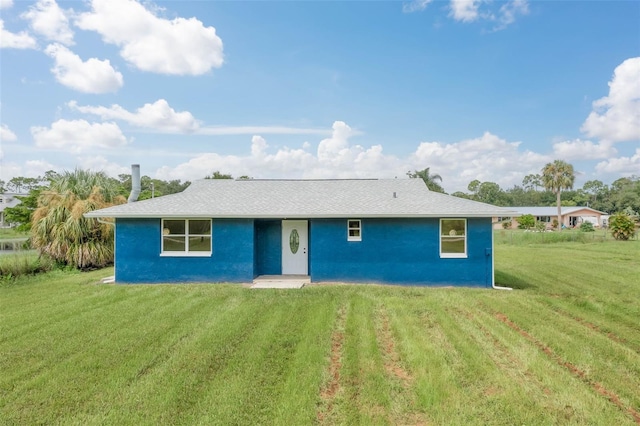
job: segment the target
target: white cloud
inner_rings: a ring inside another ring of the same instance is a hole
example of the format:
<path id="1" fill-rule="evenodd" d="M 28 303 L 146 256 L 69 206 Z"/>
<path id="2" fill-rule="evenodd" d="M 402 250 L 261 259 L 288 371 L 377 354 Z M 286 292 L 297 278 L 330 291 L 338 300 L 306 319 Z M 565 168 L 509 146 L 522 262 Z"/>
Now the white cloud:
<path id="1" fill-rule="evenodd" d="M 0 9 L 2 9 L 9 8 L 13 6 L 13 0 L 0 0 Z"/>
<path id="2" fill-rule="evenodd" d="M 640 57 L 635 57 L 626 60 L 615 69 L 613 78 L 609 85 L 609 95 L 593 102 L 593 109 L 580 129 L 589 136 L 615 142 L 624 141 L 640 140 Z"/>
<path id="3" fill-rule="evenodd" d="M 76 101 L 70 101 L 67 105 L 72 109 L 85 114 L 90 114 L 98 116 L 105 120 L 123 120 L 132 125 L 166 132 L 191 133 L 202 135 L 244 135 L 267 134 L 307 134 L 326 135 L 332 132 L 326 129 L 277 126 L 201 126 L 201 122 L 188 111 L 177 112 L 162 98 L 152 104 L 148 103 L 133 112 L 127 110 L 116 104 L 109 107 L 99 106 L 79 106 Z M 361 133 L 356 130 L 351 130 L 353 136 Z"/>
<path id="4" fill-rule="evenodd" d="M 191 180 L 201 178 L 217 170 L 227 173 L 231 172 L 235 176 L 248 175 L 254 177 L 303 177 L 306 171 L 315 167 L 318 162 L 312 154 L 303 149 L 291 149 L 286 147 L 279 149 L 274 155 L 266 152 L 268 145 L 262 136 L 253 136 L 251 146 L 251 154 L 245 156 L 231 155 L 222 155 L 215 153 L 203 153 L 175 167 L 163 167 L 156 171 L 157 178 L 166 179 L 174 179 Z"/>
<path id="5" fill-rule="evenodd" d="M 4 29 L 4 21 L 0 18 L 0 48 L 28 49 L 33 49 L 37 48 L 37 44 L 35 39 L 26 32 L 22 31 L 18 33 L 12 33 Z"/>
<path id="6" fill-rule="evenodd" d="M 506 188 L 520 183 L 526 174 L 539 172 L 541 167 L 553 157 L 519 149 L 520 142 L 508 142 L 488 132 L 477 138 L 454 143 L 422 142 L 414 152 L 402 157 L 384 153 L 381 145 L 366 147 L 349 142 L 356 132 L 343 122 L 338 121 L 333 124 L 331 136 L 320 141 L 315 152 L 311 148 L 311 143 L 305 142 L 300 149 L 284 147 L 272 151 L 263 136 L 252 137 L 250 152 L 245 155 L 224 155 L 216 153 L 203 153 L 175 167 L 162 167 L 156 171 L 157 178 L 190 180 L 202 178 L 216 170 L 236 176 L 247 175 L 257 178 L 382 178 L 405 177 L 407 171 L 429 168 L 443 177 L 443 186 L 448 192 L 465 191 L 469 182 L 475 179 L 495 182 Z"/>
<path id="7" fill-rule="evenodd" d="M 566 160 L 592 160 L 608 158 L 617 154 L 617 150 L 613 147 L 612 143 L 606 141 L 602 141 L 597 144 L 587 140 L 576 139 L 555 143 L 553 146 L 554 153 L 556 157 Z"/>
<path id="8" fill-rule="evenodd" d="M 55 0 L 39 0 L 36 4 L 30 7 L 29 11 L 22 14 L 23 18 L 29 20 L 31 28 L 37 33 L 42 35 L 49 40 L 59 42 L 66 45 L 70 45 L 74 44 L 73 39 L 74 35 L 73 31 L 69 28 L 69 22 L 65 13 L 58 5 Z"/>
<path id="9" fill-rule="evenodd" d="M 450 15 L 454 20 L 464 22 L 472 22 L 478 19 L 479 15 L 479 8 L 482 0 L 450 0 Z"/>
<path id="10" fill-rule="evenodd" d="M 264 134 L 287 134 L 291 135 L 302 134 L 329 135 L 332 132 L 326 129 L 312 128 L 303 128 L 283 126 L 208 126 L 206 127 L 202 127 L 195 133 L 203 135 L 241 135 Z"/>
<path id="11" fill-rule="evenodd" d="M 496 23 L 492 31 L 498 31 L 503 29 L 514 22 L 518 16 L 529 14 L 528 0 L 511 0 L 504 2 L 495 3 L 489 0 L 450 0 L 449 7 L 449 17 L 459 22 L 467 23 L 483 21 L 487 21 Z M 499 4 L 499 9 L 495 6 Z"/>
<path id="12" fill-rule="evenodd" d="M 408 13 L 425 10 L 426 8 L 433 0 L 414 0 L 407 2 L 403 3 L 403 12 Z"/>
<path id="13" fill-rule="evenodd" d="M 634 154 L 628 157 L 624 157 L 612 158 L 605 161 L 601 162 L 596 165 L 596 173 L 606 173 L 628 175 L 637 175 L 640 170 L 640 148 L 637 148 Z"/>
<path id="14" fill-rule="evenodd" d="M 22 172 L 22 168 L 17 163 L 11 162 L 3 162 L 2 166 L 0 169 L 0 180 L 8 181 L 12 178 L 18 176 L 27 176 Z M 2 158 L 1 151 L 0 152 L 0 158 Z"/>
<path id="15" fill-rule="evenodd" d="M 81 156 L 77 158 L 78 167 L 96 171 L 103 171 L 109 175 L 109 176 L 116 177 L 121 174 L 131 173 L 131 168 L 119 165 L 110 161 L 106 158 L 102 156 L 90 155 L 92 156 Z"/>
<path id="16" fill-rule="evenodd" d="M 127 61 L 141 70 L 163 74 L 198 75 L 206 73 L 214 67 L 219 68 L 223 63 L 223 45 L 214 27 L 205 27 L 202 22 L 195 18 L 177 18 L 170 20 L 158 17 L 135 0 L 92 0 L 92 12 L 83 13 L 77 18 L 76 25 L 85 30 L 92 30 L 100 33 L 104 41 L 121 47 L 120 54 Z"/>
<path id="17" fill-rule="evenodd" d="M 104 120 L 122 120 L 135 126 L 148 128 L 171 132 L 193 132 L 199 128 L 199 123 L 190 112 L 186 111 L 178 112 L 171 108 L 165 99 L 160 99 L 153 103 L 147 103 L 133 112 L 127 110 L 116 104 L 109 107 L 99 106 L 79 106 L 74 100 L 68 103 L 69 107 L 86 114 L 90 114 L 99 116 Z"/>
<path id="18" fill-rule="evenodd" d="M 250 154 L 244 156 L 232 155 L 222 155 L 215 153 L 203 153 L 174 168 L 163 167 L 157 171 L 157 176 L 163 179 L 186 179 L 191 180 L 203 177 L 217 170 L 237 176 L 244 175 L 263 178 L 338 178 L 389 177 L 406 172 L 405 167 L 396 157 L 384 155 L 381 146 L 377 145 L 367 149 L 359 145 L 350 145 L 348 139 L 358 133 L 341 121 L 336 121 L 333 125 L 331 137 L 323 139 L 319 144 L 315 154 L 309 151 L 311 145 L 305 142 L 301 148 L 294 149 L 287 147 L 280 148 L 274 153 L 269 153 L 267 141 L 261 136 L 253 136 Z"/>
<path id="19" fill-rule="evenodd" d="M 1 126 L 0 124 L 0 141 L 2 141 L 13 142 L 17 140 L 17 137 L 14 132 L 12 132 L 6 124 L 2 124 Z"/>
<path id="20" fill-rule="evenodd" d="M 501 6 L 499 10 L 499 14 L 497 19 L 499 23 L 494 29 L 494 31 L 502 30 L 515 21 L 518 15 L 525 15 L 529 13 L 528 2 L 527 0 L 512 0 L 505 3 Z"/>
<path id="21" fill-rule="evenodd" d="M 25 163 L 21 164 L 14 162 L 4 162 L 0 170 L 0 180 L 3 180 L 7 181 L 16 176 L 33 177 L 43 176 L 45 172 L 49 170 L 60 170 L 61 168 L 50 163 L 44 160 L 27 160 Z"/>
<path id="22" fill-rule="evenodd" d="M 429 166 L 432 173 L 440 174 L 443 178 L 443 186 L 448 192 L 465 191 L 469 182 L 476 179 L 498 183 L 501 187 L 506 188 L 520 183 L 524 175 L 531 173 L 539 173 L 541 167 L 553 158 L 527 150 L 523 151 L 519 150 L 520 142 L 508 142 L 486 131 L 481 137 L 453 143 L 431 142 L 422 142 L 410 157 L 411 168 L 419 170 Z"/>
<path id="23" fill-rule="evenodd" d="M 61 44 L 55 43 L 50 45 L 45 49 L 45 53 L 55 59 L 55 65 L 51 70 L 58 82 L 70 88 L 81 92 L 97 94 L 103 93 L 114 92 L 123 86 L 123 78 L 122 74 L 114 69 L 111 65 L 109 60 L 99 60 L 95 58 L 91 58 L 86 61 L 82 61 L 80 57 Z"/>
<path id="24" fill-rule="evenodd" d="M 24 172 L 26 176 L 43 176 L 47 171 L 52 170 L 61 170 L 54 165 L 44 160 L 29 160 L 25 162 Z"/>
<path id="25" fill-rule="evenodd" d="M 98 148 L 105 148 L 110 149 L 125 146 L 128 142 L 116 123 L 109 122 L 105 123 L 90 123 L 84 120 L 67 120 L 61 119 L 51 124 L 50 128 L 37 126 L 31 127 L 31 133 L 37 147 L 39 148 L 63 150 L 78 153 L 89 151 Z"/>

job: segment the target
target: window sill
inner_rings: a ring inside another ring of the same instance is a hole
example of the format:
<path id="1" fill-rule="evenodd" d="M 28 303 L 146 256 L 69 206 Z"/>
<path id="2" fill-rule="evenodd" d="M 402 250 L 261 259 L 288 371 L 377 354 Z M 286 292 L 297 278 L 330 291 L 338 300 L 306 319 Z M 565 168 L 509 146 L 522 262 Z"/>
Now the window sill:
<path id="1" fill-rule="evenodd" d="M 210 252 L 162 252 L 160 253 L 160 257 L 210 257 L 212 256 L 212 252 L 208 251 Z"/>
<path id="2" fill-rule="evenodd" d="M 353 242 L 359 242 L 363 240 L 360 238 L 348 238 L 348 240 L 346 241 Z"/>
<path id="3" fill-rule="evenodd" d="M 467 254 L 461 254 L 463 253 L 457 254 L 450 253 L 452 254 L 445 253 L 441 253 L 440 256 L 440 258 L 466 258 L 468 257 Z"/>

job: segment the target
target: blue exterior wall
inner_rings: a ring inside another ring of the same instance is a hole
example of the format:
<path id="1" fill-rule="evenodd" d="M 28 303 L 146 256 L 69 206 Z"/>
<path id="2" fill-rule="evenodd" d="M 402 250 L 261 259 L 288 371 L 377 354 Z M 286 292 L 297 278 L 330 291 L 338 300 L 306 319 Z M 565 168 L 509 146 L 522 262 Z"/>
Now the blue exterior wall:
<path id="1" fill-rule="evenodd" d="M 313 282 L 325 281 L 367 282 L 415 285 L 455 285 L 492 287 L 492 231 L 490 218 L 467 219 L 467 258 L 439 258 L 439 219 L 410 218 L 406 219 L 362 219 L 362 242 L 347 242 L 347 219 L 309 219 L 309 273 Z M 282 272 L 281 220 L 217 219 L 212 221 L 213 252 L 211 257 L 161 257 L 161 219 L 116 219 L 116 281 L 128 283 L 181 282 L 250 282 L 256 275 L 278 275 Z"/>
<path id="2" fill-rule="evenodd" d="M 255 276 L 262 275 L 280 275 L 282 271 L 282 240 L 281 236 L 282 230 L 282 220 L 255 220 L 255 258 L 254 262 L 255 266 Z"/>
<path id="3" fill-rule="evenodd" d="M 419 218 L 399 219 L 362 219 L 362 242 L 347 241 L 347 219 L 314 219 L 310 221 L 310 273 L 312 281 L 338 281 L 391 283 L 415 285 L 455 285 L 491 287 L 492 273 L 492 230 L 490 218 L 467 219 L 467 258 L 439 258 L 439 219 L 423 219 Z"/>
<path id="4" fill-rule="evenodd" d="M 116 219 L 115 274 L 116 282 L 136 283 L 179 282 L 251 282 L 254 277 L 254 221 L 250 219 L 215 219 L 212 223 L 212 257 L 161 257 L 161 219 Z"/>

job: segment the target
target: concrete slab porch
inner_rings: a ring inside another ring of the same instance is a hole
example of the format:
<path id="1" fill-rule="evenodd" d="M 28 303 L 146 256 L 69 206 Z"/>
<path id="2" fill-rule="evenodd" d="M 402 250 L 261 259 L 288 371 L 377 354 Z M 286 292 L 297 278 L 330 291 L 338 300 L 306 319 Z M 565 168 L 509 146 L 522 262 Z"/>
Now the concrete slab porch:
<path id="1" fill-rule="evenodd" d="M 294 289 L 301 288 L 306 284 L 310 284 L 310 276 L 306 275 L 262 275 L 254 278 L 251 288 L 260 289 L 265 288 L 288 289 Z"/>

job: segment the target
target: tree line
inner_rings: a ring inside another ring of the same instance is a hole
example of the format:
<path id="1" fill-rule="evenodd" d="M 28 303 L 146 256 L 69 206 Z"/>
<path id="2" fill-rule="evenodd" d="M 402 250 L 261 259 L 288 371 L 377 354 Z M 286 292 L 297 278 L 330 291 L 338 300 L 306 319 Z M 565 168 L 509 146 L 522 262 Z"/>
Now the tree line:
<path id="1" fill-rule="evenodd" d="M 60 173 L 52 170 L 47 171 L 44 175 L 36 177 L 15 177 L 6 182 L 0 179 L 0 193 L 10 192 L 23 195 L 15 196 L 22 202 L 16 206 L 5 209 L 5 221 L 17 225 L 17 229 L 21 231 L 27 231 L 31 230 L 32 215 L 38 206 L 38 200 L 43 193 L 62 190 L 74 193 L 81 192 L 92 184 L 99 183 L 107 193 L 122 196 L 126 200 L 132 188 L 131 174 L 121 174 L 116 178 L 110 177 L 102 172 L 94 172 L 78 169 L 72 172 L 64 172 Z M 138 199 L 143 200 L 181 192 L 190 185 L 191 181 L 153 179 L 148 176 L 141 176 L 141 192 Z M 64 187 L 58 184 L 63 181 L 67 181 Z"/>
<path id="2" fill-rule="evenodd" d="M 620 211 L 628 210 L 636 213 L 640 212 L 640 176 L 622 177 L 608 185 L 599 180 L 590 180 L 584 183 L 582 188 L 567 190 L 562 193 L 562 206 L 587 206 L 608 213 L 614 213 Z M 451 195 L 501 206 L 553 206 L 556 202 L 556 195 L 551 191 L 546 190 L 541 185 L 536 183 L 540 181 L 540 175 L 528 175 L 523 180 L 522 185 L 516 185 L 507 189 L 503 189 L 497 184 L 493 182 L 481 182 L 477 180 L 470 182 L 467 188 L 469 192 L 455 192 Z M 534 183 L 527 179 L 533 179 Z"/>
<path id="3" fill-rule="evenodd" d="M 609 185 L 599 180 L 590 180 L 584 183 L 582 188 L 562 190 L 561 206 L 587 206 L 611 214 L 622 211 L 626 211 L 634 216 L 640 213 L 640 176 L 631 176 L 617 179 Z M 521 184 L 505 189 L 495 182 L 472 180 L 467 187 L 467 192 L 459 191 L 454 192 L 450 195 L 505 207 L 536 206 L 556 206 L 557 196 L 552 190 L 548 190 L 544 187 L 541 174 L 531 174 L 524 177 Z M 435 183 L 440 189 L 425 182 L 430 189 L 439 192 L 445 192 L 438 181 L 442 181 L 439 175 L 429 174 L 426 168 L 429 181 L 436 175 L 437 179 Z M 408 172 L 409 177 L 421 178 L 416 174 L 423 171 Z"/>
<path id="4" fill-rule="evenodd" d="M 561 206 L 586 206 L 612 215 L 618 213 L 625 217 L 626 226 L 631 230 L 634 221 L 638 221 L 640 217 L 640 176 L 623 177 L 608 185 L 599 180 L 590 180 L 584 183 L 582 188 L 574 189 L 575 173 L 573 165 L 561 160 L 556 160 L 545 165 L 538 174 L 530 174 L 524 177 L 521 185 L 515 185 L 511 188 L 503 189 L 495 182 L 482 182 L 476 179 L 470 182 L 467 188 L 468 192 L 457 191 L 450 195 L 504 207 L 543 206 L 557 206 L 557 222 L 561 224 Z M 438 174 L 431 173 L 430 167 L 419 171 L 407 172 L 408 177 L 422 179 L 430 190 L 445 193 L 441 183 L 443 178 Z"/>

